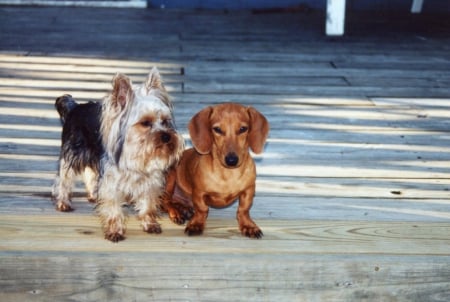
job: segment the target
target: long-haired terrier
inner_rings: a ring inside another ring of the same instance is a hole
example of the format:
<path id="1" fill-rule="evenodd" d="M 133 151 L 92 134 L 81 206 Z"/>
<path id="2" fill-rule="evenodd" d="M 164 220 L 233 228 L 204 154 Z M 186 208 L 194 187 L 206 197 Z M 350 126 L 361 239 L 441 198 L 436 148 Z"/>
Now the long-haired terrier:
<path id="1" fill-rule="evenodd" d="M 112 92 L 100 103 L 77 104 L 70 95 L 65 95 L 57 99 L 55 105 L 63 121 L 62 143 L 59 172 L 53 187 L 53 196 L 56 202 L 56 209 L 62 211 L 72 211 L 70 198 L 74 177 L 83 173 L 89 200 L 98 202 L 96 209 L 101 219 L 106 239 L 116 242 L 125 239 L 126 223 L 126 216 L 123 210 L 124 204 L 134 204 L 145 232 L 160 233 L 162 229 L 157 221 L 162 206 L 160 196 L 164 188 L 166 171 L 178 162 L 184 148 L 184 141 L 181 135 L 176 131 L 173 118 L 172 104 L 157 69 L 153 68 L 145 82 L 139 86 L 133 86 L 130 79 L 121 73 L 113 77 Z"/>

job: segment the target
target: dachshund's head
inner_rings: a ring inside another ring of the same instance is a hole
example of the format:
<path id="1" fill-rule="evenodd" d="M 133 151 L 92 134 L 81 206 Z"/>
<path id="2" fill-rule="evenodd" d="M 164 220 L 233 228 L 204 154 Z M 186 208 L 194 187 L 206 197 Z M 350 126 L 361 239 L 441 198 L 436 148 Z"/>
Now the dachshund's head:
<path id="1" fill-rule="evenodd" d="M 269 124 L 266 118 L 262 114 L 252 107 L 246 107 L 239 104 L 231 103 L 225 103 L 219 105 L 208 107 L 197 113 L 191 120 L 188 126 L 190 135 L 195 149 L 201 154 L 210 154 L 215 157 L 227 168 L 237 168 L 247 159 L 249 147 L 255 153 L 262 153 L 269 131 Z"/>

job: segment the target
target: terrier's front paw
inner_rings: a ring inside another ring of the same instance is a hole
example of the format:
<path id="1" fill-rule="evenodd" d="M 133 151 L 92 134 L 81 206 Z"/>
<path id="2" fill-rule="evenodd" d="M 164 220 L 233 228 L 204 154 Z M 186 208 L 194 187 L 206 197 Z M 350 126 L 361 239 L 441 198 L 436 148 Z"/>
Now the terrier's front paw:
<path id="1" fill-rule="evenodd" d="M 104 225 L 104 227 L 105 239 L 109 240 L 115 243 L 116 243 L 125 239 L 125 231 L 126 229 L 122 219 L 117 217 L 113 217 L 115 218 L 109 218 Z"/>
<path id="2" fill-rule="evenodd" d="M 105 235 L 105 239 L 110 240 L 112 242 L 116 243 L 125 239 L 125 235 L 117 232 L 106 232 Z"/>
<path id="3" fill-rule="evenodd" d="M 162 233 L 162 231 L 161 227 L 159 223 L 151 223 L 145 226 L 144 227 L 144 231 L 148 232 L 146 233 L 158 234 Z"/>
<path id="4" fill-rule="evenodd" d="M 97 199 L 98 200 L 96 195 L 90 194 L 88 194 L 87 197 L 88 202 L 93 203 L 97 203 Z"/>
<path id="5" fill-rule="evenodd" d="M 69 201 L 57 201 L 56 204 L 56 210 L 63 212 L 70 212 L 74 210 L 71 205 L 71 202 Z"/>

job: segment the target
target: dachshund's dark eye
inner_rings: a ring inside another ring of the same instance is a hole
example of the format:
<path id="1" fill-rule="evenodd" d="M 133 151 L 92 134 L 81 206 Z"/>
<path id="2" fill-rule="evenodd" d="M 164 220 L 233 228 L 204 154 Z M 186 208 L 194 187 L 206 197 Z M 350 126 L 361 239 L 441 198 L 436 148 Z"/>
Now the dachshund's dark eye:
<path id="1" fill-rule="evenodd" d="M 242 126 L 241 128 L 240 126 L 239 133 L 240 134 L 244 133 L 248 131 L 248 127 L 244 126 Z"/>
<path id="2" fill-rule="evenodd" d="M 222 129 L 219 127 L 213 127 L 213 131 L 217 133 L 218 134 L 222 135 L 223 133 Z"/>
<path id="3" fill-rule="evenodd" d="M 143 120 L 145 121 L 141 121 L 140 124 L 140 125 L 147 128 L 151 128 L 152 126 L 152 122 L 148 120 Z"/>

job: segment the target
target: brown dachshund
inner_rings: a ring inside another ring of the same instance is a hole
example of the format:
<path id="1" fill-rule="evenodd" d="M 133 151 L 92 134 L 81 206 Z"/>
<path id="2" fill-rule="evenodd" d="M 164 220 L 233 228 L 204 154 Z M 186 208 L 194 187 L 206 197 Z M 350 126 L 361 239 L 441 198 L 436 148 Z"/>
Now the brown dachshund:
<path id="1" fill-rule="evenodd" d="M 182 224 L 191 215 L 185 215 L 177 207 L 169 206 L 179 203 L 193 202 L 194 213 L 185 230 L 188 235 L 202 235 L 210 206 L 219 208 L 228 206 L 239 198 L 239 206 L 237 212 L 237 218 L 242 235 L 253 238 L 261 238 L 263 233 L 251 218 L 249 212 L 252 205 L 255 192 L 256 171 L 254 162 L 249 153 L 249 148 L 255 153 L 262 153 L 269 130 L 269 124 L 264 116 L 253 108 L 231 103 L 226 103 L 211 107 L 207 107 L 196 114 L 189 123 L 188 127 L 194 148 L 185 150 L 177 167 L 168 173 L 164 197 L 166 208 L 172 221 Z"/>

